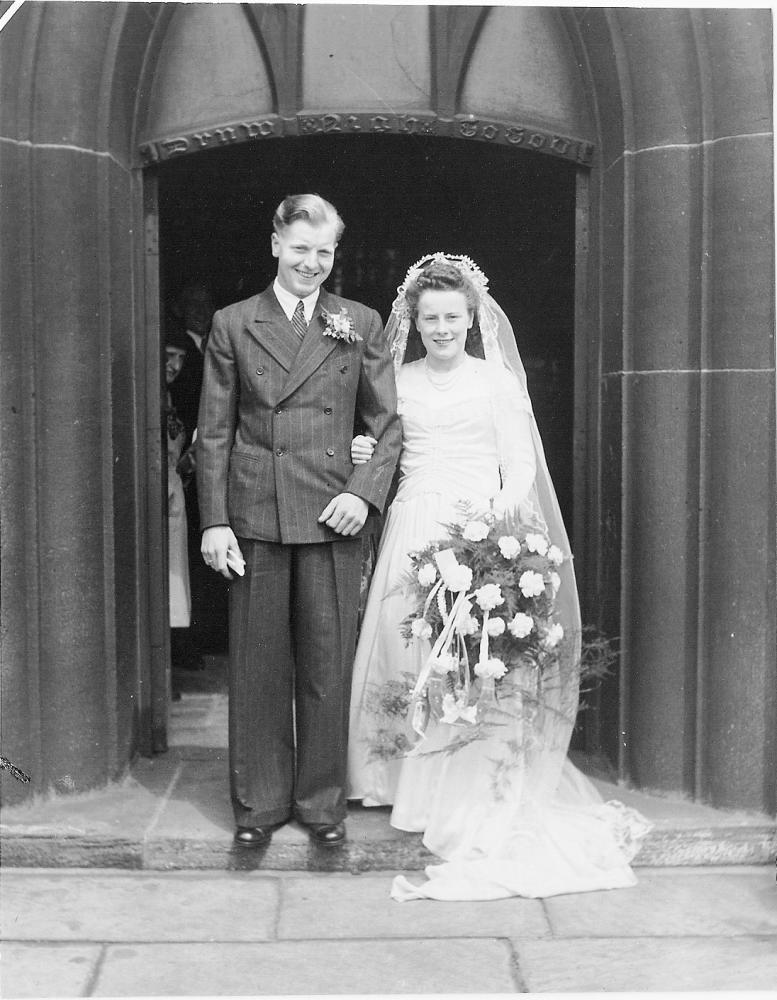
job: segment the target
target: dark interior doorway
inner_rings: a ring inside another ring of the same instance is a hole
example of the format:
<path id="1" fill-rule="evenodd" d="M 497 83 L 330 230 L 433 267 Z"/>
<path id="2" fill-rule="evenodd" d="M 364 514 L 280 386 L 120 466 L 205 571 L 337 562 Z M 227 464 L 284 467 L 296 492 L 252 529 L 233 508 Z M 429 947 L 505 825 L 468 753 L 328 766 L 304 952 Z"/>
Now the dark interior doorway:
<path id="1" fill-rule="evenodd" d="M 576 171 L 574 165 L 551 157 L 473 142 L 430 137 L 361 135 L 289 138 L 208 151 L 162 164 L 158 169 L 160 277 L 163 323 L 176 323 L 170 308 L 182 286 L 196 279 L 209 285 L 217 309 L 261 291 L 275 276 L 275 261 L 269 250 L 273 210 L 286 194 L 314 190 L 335 204 L 347 225 L 328 288 L 376 307 L 385 320 L 407 267 L 424 254 L 440 250 L 470 255 L 489 277 L 491 291 L 512 321 L 525 365 L 537 419 L 570 537 L 574 526 L 573 437 L 574 405 L 575 211 Z M 211 653 L 226 645 L 224 594 L 216 594 L 204 614 L 217 618 L 205 623 L 211 637 Z"/>
<path id="2" fill-rule="evenodd" d="M 512 321 L 526 367 L 530 389 L 551 470 L 570 534 L 573 526 L 573 478 L 575 187 L 575 165 L 552 157 L 455 139 L 366 135 L 289 138 L 210 151 L 168 162 L 159 168 L 160 259 L 163 306 L 167 306 L 182 285 L 196 276 L 210 284 L 217 308 L 260 291 L 275 277 L 269 237 L 273 210 L 286 194 L 312 190 L 336 204 L 347 225 L 329 288 L 374 306 L 385 318 L 407 267 L 423 254 L 440 250 L 469 254 L 489 277 L 491 291 Z"/>

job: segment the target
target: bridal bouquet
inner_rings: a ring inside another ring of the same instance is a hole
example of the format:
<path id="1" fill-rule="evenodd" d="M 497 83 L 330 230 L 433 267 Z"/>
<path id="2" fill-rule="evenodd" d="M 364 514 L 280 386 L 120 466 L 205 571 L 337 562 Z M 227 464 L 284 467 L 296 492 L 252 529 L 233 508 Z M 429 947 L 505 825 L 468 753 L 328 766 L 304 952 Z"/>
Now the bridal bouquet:
<path id="1" fill-rule="evenodd" d="M 566 556 L 542 531 L 530 529 L 515 531 L 505 522 L 486 516 L 447 526 L 450 535 L 410 554 L 412 568 L 402 586 L 415 597 L 415 608 L 401 625 L 406 642 L 429 640 L 431 647 L 408 699 L 413 730 L 422 737 L 430 716 L 448 724 L 477 727 L 497 705 L 499 693 L 531 688 L 535 702 L 541 695 L 542 678 L 556 668 L 569 643 L 556 616 L 556 597 L 562 584 L 558 570 Z"/>

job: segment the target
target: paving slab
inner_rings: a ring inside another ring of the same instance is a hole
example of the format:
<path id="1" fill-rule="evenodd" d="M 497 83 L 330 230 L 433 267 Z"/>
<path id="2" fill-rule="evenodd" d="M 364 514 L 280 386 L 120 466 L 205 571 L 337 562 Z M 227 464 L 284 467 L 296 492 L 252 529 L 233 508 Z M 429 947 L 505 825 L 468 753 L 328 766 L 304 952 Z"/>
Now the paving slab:
<path id="1" fill-rule="evenodd" d="M 78 997 L 87 995 L 87 988 L 93 977 L 102 949 L 101 945 L 40 944 L 35 945 L 12 942 L 4 942 L 2 950 L 2 993 L 3 997 L 26 998 L 55 997 Z"/>
<path id="2" fill-rule="evenodd" d="M 234 996 L 346 994 L 513 993 L 520 989 L 520 980 L 515 976 L 512 950 L 506 942 L 487 939 L 405 940 L 337 942 L 287 942 L 258 944 L 110 946 L 107 950 L 92 996 L 148 996 L 155 995 Z"/>
<path id="3" fill-rule="evenodd" d="M 360 876 L 342 875 L 325 879 L 304 877 L 283 881 L 280 918 L 277 930 L 278 939 L 329 938 L 407 938 L 409 927 L 417 937 L 548 937 L 550 930 L 540 900 L 513 899 L 484 902 L 438 902 L 416 901 L 400 904 L 390 898 L 391 876 Z"/>
<path id="4" fill-rule="evenodd" d="M 214 941 L 255 941 L 273 938 L 278 906 L 278 880 L 247 875 L 187 873 L 174 874 L 69 872 L 55 873 L 24 872 L 14 869 L 1 871 L 0 934 L 4 940 L 73 941 Z"/>
<path id="5" fill-rule="evenodd" d="M 627 889 L 555 897 L 545 900 L 545 910 L 555 937 L 696 936 L 777 934 L 777 889 L 772 868 L 729 872 L 724 874 L 684 873 L 683 869 L 664 873 L 638 871 L 638 885 Z M 777 936 L 773 944 L 777 952 Z"/>
<path id="6" fill-rule="evenodd" d="M 725 991 L 766 990 L 773 994 L 777 980 L 777 949 L 774 938 L 727 938 L 715 937 L 674 939 L 641 937 L 637 938 L 580 938 L 573 940 L 514 941 L 521 975 L 528 992 L 552 992 Z"/>
<path id="7" fill-rule="evenodd" d="M 108 948 L 92 996 L 158 996 L 162 995 L 233 996 L 402 993 L 514 993 L 519 986 L 514 975 L 512 951 L 505 941 L 444 940 L 440 941 L 283 942 L 272 944 L 112 946 Z"/>

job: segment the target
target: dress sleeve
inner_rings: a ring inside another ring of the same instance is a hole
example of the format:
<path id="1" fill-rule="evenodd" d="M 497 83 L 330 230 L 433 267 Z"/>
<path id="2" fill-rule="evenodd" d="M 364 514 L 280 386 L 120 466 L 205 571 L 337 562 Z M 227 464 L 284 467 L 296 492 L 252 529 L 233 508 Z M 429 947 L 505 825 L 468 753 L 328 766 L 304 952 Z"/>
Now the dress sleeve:
<path id="1" fill-rule="evenodd" d="M 500 373 L 501 377 L 492 396 L 492 410 L 497 440 L 501 489 L 494 498 L 494 512 L 499 517 L 509 514 L 520 517 L 521 521 L 532 523 L 539 519 L 531 499 L 536 471 L 536 462 L 532 431 L 533 415 L 528 397 L 512 375 Z"/>

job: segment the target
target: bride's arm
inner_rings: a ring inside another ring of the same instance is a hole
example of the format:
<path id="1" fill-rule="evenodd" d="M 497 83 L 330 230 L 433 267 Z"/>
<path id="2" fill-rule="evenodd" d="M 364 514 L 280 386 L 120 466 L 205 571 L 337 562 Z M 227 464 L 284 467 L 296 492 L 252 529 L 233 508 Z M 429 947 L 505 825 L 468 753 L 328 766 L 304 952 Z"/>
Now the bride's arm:
<path id="1" fill-rule="evenodd" d="M 495 515 L 501 518 L 507 514 L 516 515 L 521 507 L 525 508 L 535 479 L 536 463 L 532 431 L 533 418 L 529 405 L 516 386 L 515 390 L 503 393 L 496 393 L 493 397 L 493 412 L 498 444 L 499 468 L 502 485 L 493 502 Z M 530 513 L 527 509 L 522 520 Z"/>

